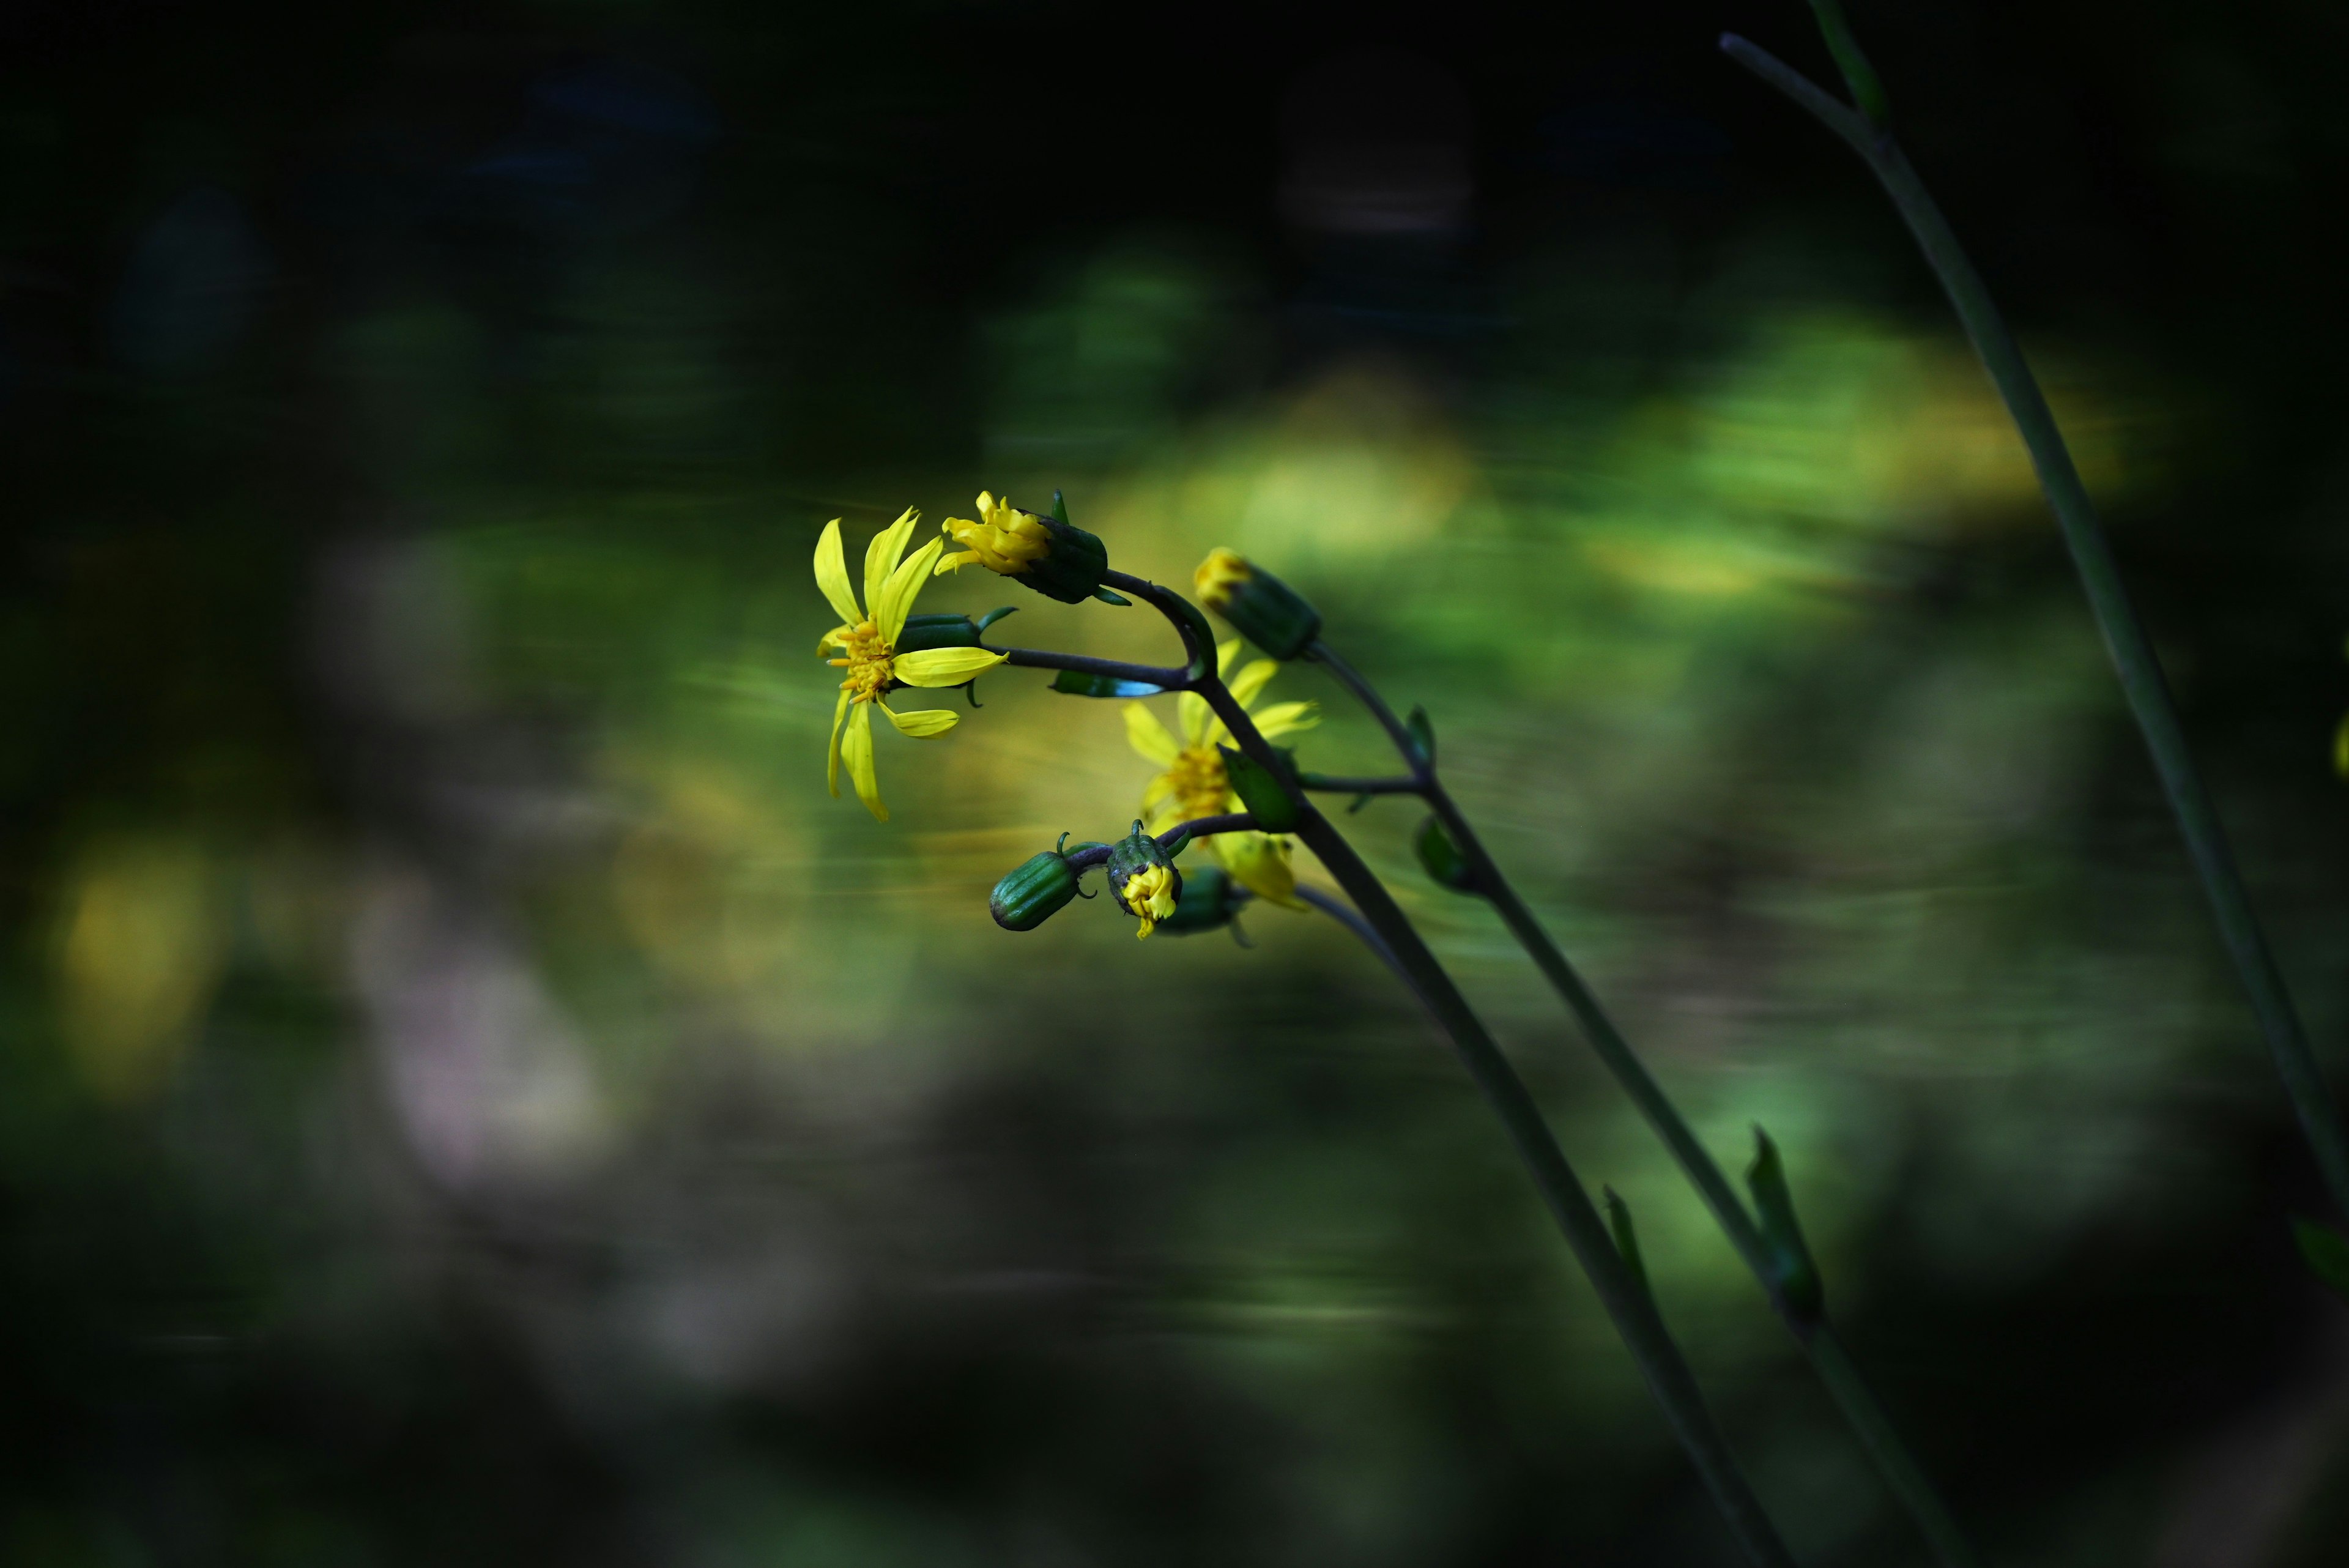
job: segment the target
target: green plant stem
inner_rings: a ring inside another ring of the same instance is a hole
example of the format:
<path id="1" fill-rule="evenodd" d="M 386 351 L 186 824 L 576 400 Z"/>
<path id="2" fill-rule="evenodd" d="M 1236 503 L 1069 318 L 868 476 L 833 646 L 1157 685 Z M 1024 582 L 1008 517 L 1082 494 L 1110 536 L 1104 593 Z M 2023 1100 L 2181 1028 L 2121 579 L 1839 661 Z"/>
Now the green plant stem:
<path id="1" fill-rule="evenodd" d="M 1324 641 L 1316 641 L 1306 655 L 1325 666 L 1378 721 L 1418 783 L 1417 792 L 1437 816 L 1475 875 L 1473 891 L 1487 899 L 1578 1021 L 1592 1049 L 1668 1148 L 1806 1354 L 1890 1490 L 1906 1507 L 1939 1560 L 1949 1568 L 1963 1568 L 1974 1559 L 1953 1518 L 1900 1439 L 1881 1405 L 1851 1362 L 1824 1315 L 1807 1316 L 1792 1309 L 1778 1286 L 1769 1248 L 1756 1223 L 1722 1170 L 1592 992 L 1506 877 L 1411 734 L 1371 683 Z"/>
<path id="2" fill-rule="evenodd" d="M 1630 1273 L 1599 1213 L 1549 1130 L 1532 1096 L 1459 990 L 1374 873 L 1302 791 L 1292 791 L 1299 816 L 1295 831 L 1337 880 L 1442 1030 L 1497 1116 L 1710 1495 L 1748 1560 L 1765 1568 L 1792 1568 L 1794 1561 L 1748 1482 L 1651 1297 Z M 1281 760 L 1218 678 L 1210 659 L 1204 675 L 1185 684 L 1205 700 L 1245 753 L 1282 778 Z M 1161 610 L 1191 647 L 1195 635 L 1172 591 L 1122 574 L 1112 574 L 1104 580 Z"/>
<path id="3" fill-rule="evenodd" d="M 1720 46 L 1730 57 L 1814 115 L 1857 151 L 1882 183 L 1945 291 L 2025 442 L 2113 664 L 2213 911 L 2217 926 L 2335 1206 L 2349 1217 L 2349 1138 L 2230 853 L 2222 827 L 2197 769 L 2157 657 L 2127 595 L 2085 489 L 2044 395 L 1982 280 L 1894 138 L 1762 49 L 1735 35 L 1723 35 Z"/>

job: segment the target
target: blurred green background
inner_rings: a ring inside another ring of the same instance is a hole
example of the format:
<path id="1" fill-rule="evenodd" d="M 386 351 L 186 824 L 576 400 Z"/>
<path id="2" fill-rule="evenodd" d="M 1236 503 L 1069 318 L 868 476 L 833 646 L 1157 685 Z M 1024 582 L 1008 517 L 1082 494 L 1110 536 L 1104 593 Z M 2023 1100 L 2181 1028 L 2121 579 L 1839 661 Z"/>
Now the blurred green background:
<path id="1" fill-rule="evenodd" d="M 878 742 L 890 826 L 825 794 L 815 534 L 1061 490 L 1123 568 L 1177 583 L 1218 543 L 1287 576 L 1400 706 L 1429 705 L 1466 808 L 1727 1165 L 1761 1121 L 1781 1143 L 1848 1338 L 1994 1563 L 2310 1568 L 2349 1560 L 2349 1322 L 2292 1257 L 2285 1217 L 2323 1205 L 2015 441 L 1894 219 L 1847 151 L 1713 52 L 1725 26 L 1827 74 L 1801 5 L 1329 8 L 595 2 L 264 7 L 23 0 L 0 14 L 0 429 L 9 528 L 0 627 L 1 1560 L 57 1564 L 1721 1564 L 1729 1546 L 1481 1103 L 1383 973 L 1326 920 L 1259 911 L 1247 952 L 1216 936 L 1142 943 L 1102 904 L 1015 938 L 987 920 L 988 886 L 1056 835 L 1122 829 L 1147 777 L 1116 711 L 1004 672 L 947 740 Z M 2313 0 L 2212 6 L 1933 2 L 1856 6 L 1912 151 L 2023 331 L 2106 516 L 2320 1049 L 2337 1068 L 2344 1018 L 2343 664 L 2349 23 Z M 1806 1563 L 1909 1563 L 1920 1552 L 1735 1261 L 1490 916 L 1423 883 L 1392 800 L 1351 820 L 1533 1080 L 1581 1173 L 1631 1199 L 1666 1313 Z M 1163 628 L 968 572 L 932 587 L 925 610 L 1020 606 L 1014 641 L 1157 658 Z M 1308 765 L 1371 772 L 1379 738 L 1302 665 L 1272 691 L 1326 703 Z"/>

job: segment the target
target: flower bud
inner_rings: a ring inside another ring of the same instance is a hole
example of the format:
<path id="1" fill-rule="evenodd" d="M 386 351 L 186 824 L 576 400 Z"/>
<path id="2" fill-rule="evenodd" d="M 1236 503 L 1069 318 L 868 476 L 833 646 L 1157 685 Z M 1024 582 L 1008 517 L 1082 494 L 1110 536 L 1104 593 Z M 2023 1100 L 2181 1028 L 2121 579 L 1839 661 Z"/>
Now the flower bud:
<path id="1" fill-rule="evenodd" d="M 1156 922 L 1159 929 L 1172 935 L 1185 935 L 1231 925 L 1236 913 L 1250 900 L 1251 894 L 1219 866 L 1204 863 L 1181 881 L 1177 907 L 1172 915 Z"/>
<path id="2" fill-rule="evenodd" d="M 1321 624 L 1318 611 L 1278 577 L 1258 569 L 1242 556 L 1227 548 L 1216 547 L 1195 572 L 1195 586 L 1203 603 L 1268 655 L 1281 660 L 1296 659 L 1317 639 Z"/>
<path id="3" fill-rule="evenodd" d="M 1185 881 L 1162 846 L 1144 831 L 1142 822 L 1136 820 L 1129 836 L 1112 846 L 1107 866 L 1109 885 L 1119 908 L 1141 920 L 1137 938 L 1147 938 L 1156 924 L 1175 915 Z"/>
<path id="4" fill-rule="evenodd" d="M 1078 896 L 1079 874 L 1058 849 L 1040 853 L 1000 878 L 990 896 L 990 912 L 998 925 L 1013 931 L 1032 930 Z"/>
<path id="5" fill-rule="evenodd" d="M 1475 870 L 1435 816 L 1430 814 L 1413 834 L 1413 848 L 1423 867 L 1435 882 L 1456 892 L 1470 893 L 1478 892 Z"/>
<path id="6" fill-rule="evenodd" d="M 977 500 L 978 520 L 945 518 L 942 531 L 963 549 L 942 556 L 933 570 L 939 575 L 974 562 L 1017 581 L 1063 603 L 1079 604 L 1100 594 L 1108 567 L 1105 546 L 1098 537 L 1059 518 L 1028 512 L 982 492 Z"/>

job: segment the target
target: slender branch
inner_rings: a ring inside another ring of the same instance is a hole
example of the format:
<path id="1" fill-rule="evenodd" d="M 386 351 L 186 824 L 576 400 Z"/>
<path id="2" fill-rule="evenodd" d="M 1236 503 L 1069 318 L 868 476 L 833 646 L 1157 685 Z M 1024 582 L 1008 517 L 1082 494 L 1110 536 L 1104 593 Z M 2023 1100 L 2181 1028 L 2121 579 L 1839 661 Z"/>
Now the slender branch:
<path id="1" fill-rule="evenodd" d="M 1379 959 L 1441 1027 L 1441 1021 L 1432 1002 L 1382 938 L 1360 914 L 1341 900 L 1311 887 L 1300 884 L 1295 890 L 1298 897 L 1346 929 Z"/>
<path id="2" fill-rule="evenodd" d="M 1335 877 L 1411 981 L 1507 1131 L 1548 1208 L 1724 1520 L 1751 1562 L 1787 1568 L 1794 1561 L 1759 1502 L 1651 1297 L 1628 1268 L 1590 1198 L 1558 1146 L 1526 1087 L 1445 971 L 1375 875 L 1329 820 L 1299 791 L 1298 835 Z M 1278 756 L 1220 680 L 1208 679 L 1196 688 L 1246 753 L 1278 775 Z"/>
<path id="3" fill-rule="evenodd" d="M 1587 984 L 1497 866 L 1430 763 L 1420 792 L 1469 865 L 1475 890 L 1487 899 L 1578 1020 L 1591 1048 L 1668 1148 L 1770 1301 L 1773 1309 L 1804 1349 L 1884 1480 L 1909 1510 L 1941 1563 L 1958 1568 L 1973 1559 L 1951 1517 L 1822 1315 L 1794 1311 L 1780 1287 L 1770 1246 L 1727 1178 Z M 1420 748 L 1371 683 L 1325 642 L 1309 650 L 1386 729 L 1405 763 L 1419 766 Z"/>
<path id="4" fill-rule="evenodd" d="M 1182 844 L 1226 833 L 1257 831 L 1257 824 L 1253 814 L 1244 812 L 1216 815 L 1182 823 L 1154 836 L 1160 846 L 1171 856 Z M 1107 844 L 1097 844 L 1069 854 L 1065 857 L 1071 868 L 1079 873 L 1107 862 L 1113 847 Z"/>
<path id="5" fill-rule="evenodd" d="M 1008 664 L 1016 667 L 1061 670 L 1149 684 L 1178 691 L 1189 685 L 1186 670 L 1154 667 L 1062 652 L 1016 648 L 983 648 L 985 651 L 1003 654 Z"/>
<path id="6" fill-rule="evenodd" d="M 1303 772 L 1298 775 L 1300 786 L 1312 792 L 1360 795 L 1412 794 L 1420 793 L 1423 787 L 1421 780 L 1412 777 L 1349 777 Z"/>
<path id="7" fill-rule="evenodd" d="M 2119 574 L 2083 482 L 2038 384 L 1986 286 L 1890 132 L 1853 124 L 1859 118 L 1764 50 L 1733 34 L 1720 41 L 1724 52 L 1819 119 L 1860 152 L 1893 202 L 1940 283 L 2022 435 L 2212 910 L 2220 934 L 2254 1012 L 2281 1079 L 2339 1212 L 2349 1217 L 2349 1137 L 2230 850 L 2223 828 L 2193 760 L 2161 669 Z"/>
<path id="8" fill-rule="evenodd" d="M 1436 1023 L 1503 1123 L 1531 1177 L 1728 1527 L 1749 1560 L 1762 1568 L 1793 1568 L 1794 1560 L 1754 1493 L 1643 1283 L 1631 1272 L 1526 1088 L 1452 980 L 1374 873 L 1299 788 L 1287 786 L 1299 813 L 1296 832 L 1351 898 L 1359 914 L 1340 919 L 1366 935 Z M 1280 779 L 1287 770 L 1252 720 L 1216 675 L 1212 649 L 1203 646 L 1198 610 L 1169 589 L 1114 572 L 1103 580 L 1151 604 L 1175 627 L 1202 677 L 1185 684 L 1203 697 L 1244 753 Z M 1341 907 L 1313 894 L 1310 900 L 1334 915 Z"/>

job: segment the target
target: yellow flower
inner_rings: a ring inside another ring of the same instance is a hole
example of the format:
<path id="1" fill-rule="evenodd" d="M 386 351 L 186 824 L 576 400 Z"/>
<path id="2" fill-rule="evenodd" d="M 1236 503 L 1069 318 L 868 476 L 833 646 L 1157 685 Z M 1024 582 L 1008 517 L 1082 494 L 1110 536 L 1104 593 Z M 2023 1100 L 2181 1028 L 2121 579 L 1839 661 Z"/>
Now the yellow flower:
<path id="1" fill-rule="evenodd" d="M 1157 922 L 1172 917 L 1177 907 L 1176 877 L 1170 866 L 1152 866 L 1130 877 L 1119 892 L 1126 909 L 1140 919 L 1137 940 L 1149 937 Z"/>
<path id="2" fill-rule="evenodd" d="M 1143 701 L 1128 701 L 1123 711 L 1132 749 L 1162 770 L 1145 790 L 1142 807 L 1156 826 L 1243 809 L 1229 784 L 1218 745 L 1229 742 L 1229 732 L 1198 694 L 1185 691 L 1177 701 L 1183 732 L 1181 742 Z M 1294 909 L 1306 907 L 1296 898 L 1288 840 L 1259 833 L 1220 835 L 1205 842 L 1211 854 L 1237 879 L 1262 898 Z M 1240 644 L 1236 639 L 1218 647 L 1219 670 L 1233 695 L 1268 741 L 1311 727 L 1319 722 L 1310 701 L 1287 701 L 1254 711 L 1249 705 L 1280 667 L 1274 659 L 1260 659 L 1232 674 Z"/>
<path id="3" fill-rule="evenodd" d="M 977 497 L 978 521 L 947 517 L 941 525 L 944 533 L 965 548 L 936 562 L 936 574 L 957 570 L 962 565 L 979 564 L 999 574 L 1016 576 L 1026 573 L 1051 549 L 1052 538 L 1041 517 L 1013 507 L 1007 497 L 999 502 L 985 491 Z"/>
<path id="4" fill-rule="evenodd" d="M 864 607 L 860 607 L 847 575 L 838 518 L 826 524 L 814 551 L 814 572 L 819 587 L 843 622 L 819 639 L 818 655 L 835 649 L 843 655 L 829 661 L 846 671 L 835 710 L 829 751 L 828 784 L 835 799 L 843 756 L 858 796 L 879 822 L 889 819 L 879 794 L 873 760 L 870 711 L 877 706 L 901 733 L 920 739 L 941 735 L 957 722 L 958 714 L 945 709 L 896 713 L 882 699 L 896 686 L 952 687 L 1002 661 L 1004 656 L 972 648 L 943 648 L 896 654 L 894 647 L 944 540 L 936 540 L 900 562 L 919 514 L 911 508 L 871 541 L 864 559 Z"/>

